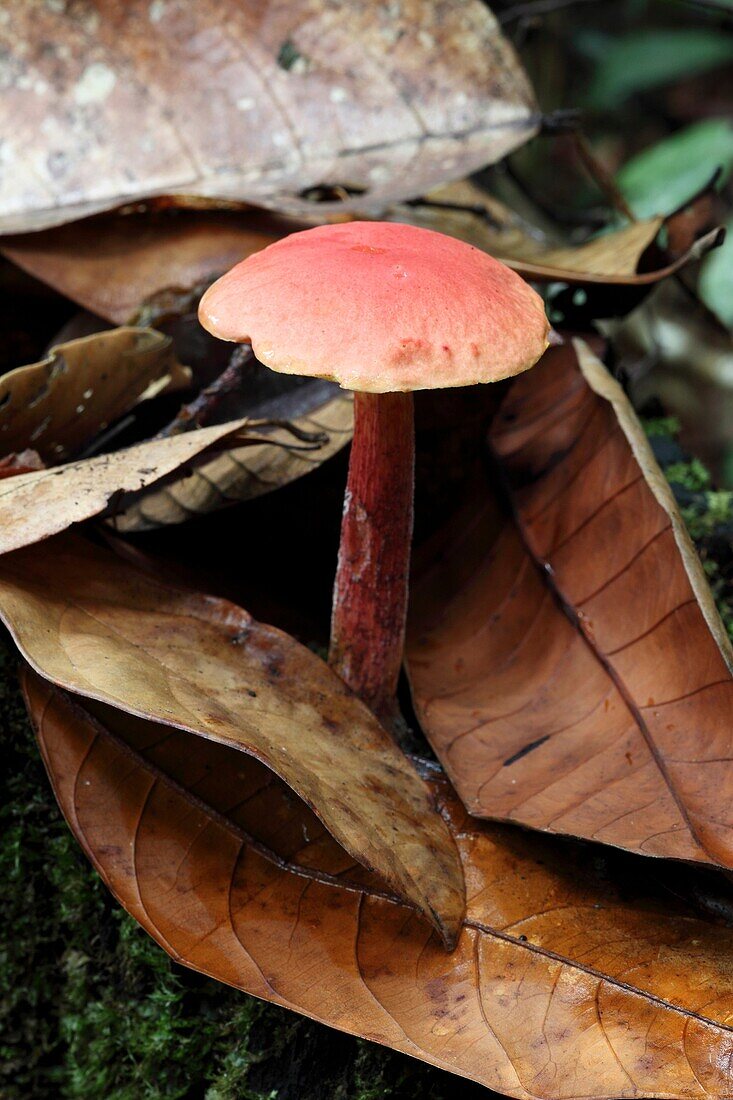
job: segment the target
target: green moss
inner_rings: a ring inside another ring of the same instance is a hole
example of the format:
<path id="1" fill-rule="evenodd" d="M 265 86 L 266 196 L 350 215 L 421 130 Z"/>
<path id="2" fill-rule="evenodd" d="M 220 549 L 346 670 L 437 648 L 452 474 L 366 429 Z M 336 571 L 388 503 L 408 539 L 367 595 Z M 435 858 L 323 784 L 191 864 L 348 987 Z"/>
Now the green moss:
<path id="1" fill-rule="evenodd" d="M 704 490 L 708 488 L 711 480 L 709 471 L 699 459 L 694 458 L 689 461 L 672 463 L 664 470 L 669 481 L 674 485 L 678 485 L 693 492 Z"/>
<path id="2" fill-rule="evenodd" d="M 268 1094 L 242 1091 L 246 1074 L 260 1055 L 250 1054 L 249 1037 L 253 1024 L 274 1009 L 175 966 L 110 896 L 84 858 L 59 814 L 39 759 L 13 678 L 12 658 L 8 652 L 0 664 L 0 708 L 5 762 L 0 799 L 0 879 L 3 883 L 0 908 L 0 1091 L 3 1100 L 26 1100 L 30 1097 L 111 1098 L 115 1100 L 191 1096 L 191 1082 L 200 1082 L 216 1100 L 244 1097 L 261 1100 Z"/>
<path id="3" fill-rule="evenodd" d="M 715 535 L 717 531 L 733 523 L 733 491 L 707 491 L 702 494 L 701 499 L 686 505 L 682 506 L 681 510 L 691 536 L 694 540 L 699 541 L 709 538 Z"/>
<path id="4" fill-rule="evenodd" d="M 670 437 L 674 437 L 679 433 L 681 425 L 679 421 L 676 417 L 671 416 L 667 417 L 661 417 L 647 418 L 642 421 L 648 438 Z"/>
<path id="5" fill-rule="evenodd" d="M 730 582 L 726 577 L 717 561 L 709 559 L 703 562 L 704 568 L 721 617 L 731 641 L 733 641 L 733 592 Z"/>
<path id="6" fill-rule="evenodd" d="M 686 459 L 680 458 L 676 439 L 680 426 L 675 417 L 661 417 L 642 421 L 664 471 L 677 498 L 681 513 L 691 537 L 695 542 L 720 613 L 729 635 L 733 641 L 733 491 L 711 489 L 712 477 L 704 463 L 697 458 Z M 666 446 L 671 443 L 671 450 Z"/>

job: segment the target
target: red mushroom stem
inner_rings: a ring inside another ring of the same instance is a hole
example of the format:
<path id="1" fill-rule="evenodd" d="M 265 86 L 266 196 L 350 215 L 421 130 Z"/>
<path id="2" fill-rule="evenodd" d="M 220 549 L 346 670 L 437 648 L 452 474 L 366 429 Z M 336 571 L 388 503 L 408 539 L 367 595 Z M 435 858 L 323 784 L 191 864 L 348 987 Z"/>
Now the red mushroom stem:
<path id="1" fill-rule="evenodd" d="M 414 405 L 412 393 L 377 393 L 355 393 L 354 430 L 343 515 L 332 614 L 329 664 L 384 723 L 390 725 L 397 713 L 396 690 L 403 657 L 409 581 L 410 554 L 413 524 L 414 470 Z"/>

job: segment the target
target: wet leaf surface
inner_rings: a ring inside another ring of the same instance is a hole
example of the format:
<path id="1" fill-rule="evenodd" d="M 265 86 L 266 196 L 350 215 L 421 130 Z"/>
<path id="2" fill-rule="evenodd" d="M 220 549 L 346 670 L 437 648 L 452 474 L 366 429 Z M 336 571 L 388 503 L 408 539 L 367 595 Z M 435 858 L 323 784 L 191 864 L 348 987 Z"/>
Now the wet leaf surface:
<path id="1" fill-rule="evenodd" d="M 0 46 L 14 75 L 3 96 L 0 129 L 7 136 L 0 204 L 0 232 L 33 230 L 158 195 L 244 201 L 294 213 L 310 210 L 325 188 L 347 193 L 346 202 L 335 199 L 334 208 L 380 207 L 497 160 L 535 133 L 539 119 L 531 88 L 516 56 L 487 7 L 475 0 L 456 5 L 436 0 L 410 0 L 378 9 L 366 2 L 325 7 L 316 0 L 270 5 L 265 12 L 252 5 L 170 0 L 162 6 L 139 0 L 124 5 L 85 0 L 67 11 L 36 0 L 15 0 L 4 7 L 7 18 L 0 26 Z"/>
<path id="2" fill-rule="evenodd" d="M 459 846 L 468 885 L 468 911 L 456 951 L 446 956 L 435 934 L 386 891 L 334 842 L 308 808 L 258 762 L 225 747 L 94 704 L 82 705 L 27 670 L 24 676 L 27 703 L 58 800 L 75 835 L 116 897 L 176 960 L 267 1000 L 400 1050 L 517 1098 L 640 1097 L 704 1098 L 729 1096 L 733 1044 L 729 1013 L 733 978 L 733 935 L 729 928 L 699 918 L 683 901 L 659 893 L 628 857 L 622 869 L 591 860 L 586 849 L 469 819 L 444 780 L 437 774 L 429 781 Z"/>
<path id="3" fill-rule="evenodd" d="M 449 945 L 454 942 L 464 912 L 465 892 L 455 845 L 419 776 L 376 720 L 320 658 L 281 631 L 259 623 L 235 604 L 164 586 L 83 539 L 63 536 L 0 558 L 0 613 L 24 655 L 43 676 L 79 694 L 243 750 L 267 764 L 303 797 L 344 847 L 429 918 Z"/>
<path id="4" fill-rule="evenodd" d="M 176 359 L 171 338 L 148 328 L 123 327 L 58 344 L 42 361 L 12 370 L 0 378 L 0 453 L 5 454 L 31 447 L 48 463 L 60 463 L 77 451 L 147 395 L 184 387 L 189 384 L 189 373 Z"/>
<path id="5" fill-rule="evenodd" d="M 506 479 L 516 523 L 497 506 L 496 491 L 486 480 L 431 554 L 416 587 L 408 650 L 414 701 L 421 724 L 471 813 L 616 845 L 639 853 L 733 866 L 733 777 L 731 649 L 702 570 L 669 490 L 624 393 L 586 346 L 553 348 L 538 367 L 513 384 L 491 426 L 490 443 L 498 463 L 492 480 Z"/>

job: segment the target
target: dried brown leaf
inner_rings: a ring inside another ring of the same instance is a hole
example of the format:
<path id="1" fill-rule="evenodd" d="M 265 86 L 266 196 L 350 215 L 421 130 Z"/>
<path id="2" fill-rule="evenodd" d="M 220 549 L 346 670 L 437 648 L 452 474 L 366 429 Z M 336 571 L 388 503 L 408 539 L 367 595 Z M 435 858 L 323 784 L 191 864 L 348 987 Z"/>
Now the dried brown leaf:
<path id="1" fill-rule="evenodd" d="M 179 300 L 249 255 L 293 231 L 305 227 L 305 222 L 274 218 L 256 210 L 245 212 L 180 211 L 175 217 L 156 214 L 108 214 L 76 224 L 2 239 L 2 253 L 19 266 L 95 313 L 119 325 L 138 320 L 149 312 L 176 310 Z M 698 217 L 692 225 L 698 230 L 692 237 L 685 213 L 638 222 L 581 245 L 566 247 L 551 243 L 542 232 L 528 225 L 508 208 L 467 181 L 434 191 L 430 199 L 443 206 L 399 207 L 389 215 L 439 230 L 481 247 L 527 277 L 538 281 L 643 286 L 665 278 L 715 245 L 720 232 L 706 226 L 702 233 Z M 676 240 L 685 237 L 684 247 L 657 254 L 648 270 L 640 271 L 640 261 L 649 252 L 663 225 Z M 450 202 L 474 207 L 476 212 L 451 209 Z"/>
<path id="2" fill-rule="evenodd" d="M 229 749 L 92 704 L 93 715 L 47 683 L 27 672 L 25 694 L 56 795 L 79 842 L 122 904 L 174 959 L 274 1003 L 394 1048 L 522 1100 L 579 1098 L 652 1097 L 686 1100 L 729 1097 L 733 1051 L 730 1006 L 733 978 L 733 932 L 702 918 L 671 894 L 654 896 L 650 877 L 626 862 L 620 870 L 600 864 L 570 845 L 469 819 L 441 777 L 430 780 L 459 847 L 469 887 L 468 912 L 456 951 L 448 957 L 423 923 L 390 896 L 325 833 L 319 821 L 259 764 Z"/>
<path id="3" fill-rule="evenodd" d="M 249 420 L 243 419 L 163 439 L 154 439 L 119 451 L 3 479 L 0 485 L 0 554 L 40 541 L 103 512 L 121 499 L 123 494 L 137 492 L 193 461 L 209 450 L 248 432 Z"/>
<path id="4" fill-rule="evenodd" d="M 303 386 L 292 395 L 285 408 L 303 410 L 298 413 L 289 410 L 287 423 L 298 432 L 324 438 L 320 444 L 299 443 L 289 428 L 277 426 L 257 430 L 264 442 L 226 450 L 202 462 L 184 476 L 171 478 L 138 494 L 129 503 L 122 499 L 111 523 L 120 532 L 141 531 L 183 522 L 193 517 L 254 498 L 284 486 L 315 469 L 349 443 L 353 430 L 353 403 L 351 394 L 338 390 L 334 395 L 332 388 Z"/>
<path id="5" fill-rule="evenodd" d="M 329 830 L 356 859 L 378 872 L 393 891 L 408 900 L 435 925 L 448 945 L 454 944 L 465 909 L 465 891 L 455 843 L 431 803 L 426 786 L 375 718 L 321 659 L 283 632 L 259 623 L 232 603 L 164 586 L 91 543 L 66 535 L 0 558 L 0 613 L 25 657 L 41 675 L 79 694 L 237 748 L 258 758 L 286 781 L 311 806 Z"/>
<path id="6" fill-rule="evenodd" d="M 0 130 L 5 138 L 0 204 L 0 231 L 7 233 L 37 229 L 161 194 L 248 202 L 292 213 L 312 210 L 311 190 L 326 187 L 345 188 L 355 196 L 335 208 L 378 208 L 499 159 L 535 133 L 539 117 L 527 76 L 488 8 L 477 0 L 410 0 L 379 6 L 360 0 L 327 6 L 316 0 L 266 4 L 176 0 L 157 5 L 145 0 L 131 0 L 122 7 L 107 0 L 84 0 L 63 10 L 40 0 L 8 0 L 0 30 L 0 45 L 10 77 L 0 102 Z"/>
<path id="7" fill-rule="evenodd" d="M 513 383 L 490 431 L 490 442 L 508 484 L 516 523 L 502 514 L 486 481 L 473 505 L 450 529 L 450 544 L 437 553 L 416 588 L 409 646 L 409 666 L 418 718 L 471 813 L 600 841 L 641 853 L 733 867 L 733 677 L 733 656 L 700 564 L 640 426 L 622 390 L 585 346 L 552 348 L 538 367 Z"/>
<path id="8" fill-rule="evenodd" d="M 5 454 L 31 447 L 48 463 L 59 463 L 81 448 L 146 396 L 188 385 L 189 372 L 177 362 L 170 337 L 148 328 L 122 327 L 73 340 L 53 347 L 44 360 L 11 371 L 0 378 L 0 453 Z"/>
<path id="9" fill-rule="evenodd" d="M 408 212 L 399 211 L 400 218 L 447 233 L 485 250 L 527 278 L 539 282 L 559 281 L 574 284 L 604 284 L 643 287 L 666 278 L 719 244 L 724 233 L 721 229 L 708 227 L 692 236 L 686 208 L 666 218 L 658 217 L 636 222 L 608 232 L 582 244 L 570 246 L 560 245 L 548 239 L 546 234 L 527 223 L 507 207 L 467 180 L 435 190 L 429 198 L 437 205 L 414 205 Z M 659 253 L 650 270 L 640 270 L 641 260 L 651 248 L 663 227 L 672 232 L 676 240 L 681 240 L 686 229 L 685 247 L 670 254 Z M 694 225 L 701 229 L 696 205 L 696 219 Z"/>
<path id="10" fill-rule="evenodd" d="M 173 215 L 147 212 L 103 215 L 75 224 L 3 239 L 1 252 L 25 270 L 97 314 L 119 324 L 155 318 L 157 313 L 177 312 L 204 285 L 247 256 L 295 230 L 304 228 L 307 223 L 252 210 L 244 212 L 178 211 Z M 718 210 L 707 190 L 667 218 L 650 218 L 604 234 L 582 245 L 562 246 L 468 179 L 436 189 L 428 198 L 430 203 L 398 207 L 388 215 L 442 231 L 485 249 L 530 279 L 585 284 L 644 286 L 660 281 L 717 245 L 721 231 L 715 228 Z M 308 223 L 328 220 L 316 207 Z M 659 247 L 660 229 L 666 229 L 667 246 Z"/>
<path id="11" fill-rule="evenodd" d="M 141 307 L 165 292 L 175 295 L 207 283 L 243 259 L 303 225 L 293 220 L 278 219 L 261 211 L 226 213 L 179 211 L 174 214 L 106 214 L 71 225 L 60 226 L 40 232 L 2 238 L 2 253 L 17 265 L 97 315 L 120 325 L 138 321 Z"/>

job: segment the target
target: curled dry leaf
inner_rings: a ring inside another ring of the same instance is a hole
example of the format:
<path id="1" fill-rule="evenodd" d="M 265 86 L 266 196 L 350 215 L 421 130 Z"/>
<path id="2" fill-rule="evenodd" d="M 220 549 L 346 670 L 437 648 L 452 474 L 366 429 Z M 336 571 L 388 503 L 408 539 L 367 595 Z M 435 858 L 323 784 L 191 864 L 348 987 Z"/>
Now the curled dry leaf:
<path id="1" fill-rule="evenodd" d="M 328 835 L 311 812 L 258 763 L 224 747 L 95 705 L 83 706 L 31 673 L 24 674 L 26 700 L 57 797 L 73 832 L 111 890 L 143 927 L 178 961 L 269 1001 L 412 1055 L 519 1099 L 659 1097 L 689 1100 L 729 1097 L 733 1041 L 730 1012 L 733 972 L 733 932 L 699 917 L 672 895 L 654 897 L 648 874 L 604 867 L 570 845 L 469 819 L 440 775 L 429 781 L 459 846 L 469 889 L 468 910 L 456 950 L 448 957 L 428 928 L 369 876 Z"/>
<path id="2" fill-rule="evenodd" d="M 0 554 L 37 542 L 101 513 L 121 500 L 124 494 L 140 490 L 193 461 L 206 452 L 250 431 L 247 418 L 163 439 L 154 439 L 120 451 L 4 479 L 0 485 Z"/>
<path id="3" fill-rule="evenodd" d="M 37 229 L 159 194 L 245 201 L 293 213 L 311 210 L 322 188 L 343 189 L 354 197 L 332 204 L 335 208 L 380 207 L 501 158 L 535 133 L 539 117 L 526 75 L 488 8 L 477 0 L 403 0 L 402 4 L 378 5 L 359 0 L 324 6 L 319 0 L 267 4 L 174 0 L 161 4 L 132 0 L 121 9 L 109 0 L 85 0 L 63 10 L 40 0 L 12 0 L 5 4 L 0 43 L 10 75 L 0 106 L 0 131 L 6 136 L 0 203 L 0 232 Z"/>
<path id="4" fill-rule="evenodd" d="M 686 264 L 698 259 L 720 243 L 724 236 L 722 229 L 699 220 L 699 195 L 690 205 L 695 211 L 697 232 L 690 236 L 688 206 L 668 217 L 654 217 L 615 229 L 580 245 L 566 246 L 553 242 L 540 230 L 528 224 L 505 205 L 467 180 L 435 190 L 429 197 L 430 203 L 398 209 L 399 218 L 450 234 L 487 251 L 528 279 L 541 282 L 559 281 L 574 284 L 602 284 L 643 287 L 669 277 Z M 669 237 L 678 240 L 683 226 L 688 230 L 684 247 L 667 253 L 651 248 L 664 227 Z M 653 264 L 647 271 L 641 263 L 649 251 L 655 251 Z"/>
<path id="5" fill-rule="evenodd" d="M 148 328 L 123 327 L 63 343 L 53 348 L 42 362 L 16 368 L 0 378 L 0 453 L 5 454 L 31 447 L 47 462 L 59 463 L 96 437 L 101 431 L 145 397 L 189 385 L 189 373 L 176 361 L 171 338 Z"/>
<path id="6" fill-rule="evenodd" d="M 623 392 L 586 346 L 551 348 L 539 366 L 513 383 L 491 427 L 490 442 L 508 484 L 515 521 L 498 510 L 491 487 L 484 482 L 481 502 L 452 524 L 449 544 L 436 554 L 416 587 L 408 650 L 414 701 L 422 725 L 471 813 L 600 841 L 641 853 L 733 867 L 733 658 L 699 561 L 641 428 Z"/>
<path id="7" fill-rule="evenodd" d="M 271 403 L 287 417 L 287 427 L 275 425 L 256 430 L 263 442 L 248 441 L 245 446 L 228 449 L 202 462 L 184 476 L 175 476 L 134 496 L 129 502 L 122 499 L 110 523 L 120 532 L 141 531 L 183 522 L 195 516 L 256 497 L 285 485 L 308 473 L 338 452 L 350 441 L 353 431 L 353 398 L 349 393 L 316 383 L 300 387 L 292 393 L 283 395 Z M 300 442 L 295 432 L 323 439 L 317 444 Z"/>
<path id="8" fill-rule="evenodd" d="M 432 804 L 426 786 L 376 719 L 319 657 L 281 631 L 259 623 L 233 603 L 165 587 L 88 542 L 67 535 L 0 558 L 0 613 L 25 657 L 42 675 L 74 692 L 234 747 L 259 758 L 304 798 L 343 846 L 430 919 L 448 945 L 453 946 L 464 913 L 465 897 L 461 868 L 453 839 Z"/>

